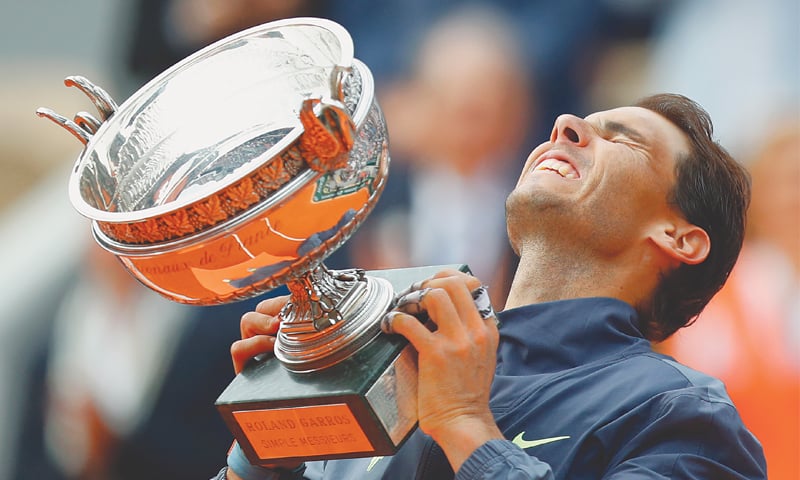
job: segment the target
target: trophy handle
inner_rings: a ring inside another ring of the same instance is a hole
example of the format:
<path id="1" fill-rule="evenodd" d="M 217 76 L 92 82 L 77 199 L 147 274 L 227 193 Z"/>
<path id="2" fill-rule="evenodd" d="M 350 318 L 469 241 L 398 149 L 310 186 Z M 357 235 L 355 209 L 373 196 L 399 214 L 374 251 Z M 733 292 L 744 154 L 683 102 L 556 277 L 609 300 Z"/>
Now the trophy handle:
<path id="1" fill-rule="evenodd" d="M 92 132 L 86 130 L 75 122 L 66 117 L 60 115 L 48 108 L 41 107 L 36 110 L 36 114 L 40 117 L 47 118 L 63 128 L 73 135 L 84 145 L 88 144 L 92 137 Z"/>
<path id="2" fill-rule="evenodd" d="M 103 122 L 111 117 L 117 110 L 118 106 L 111 96 L 104 90 L 94 84 L 85 77 L 79 75 L 66 77 L 64 81 L 65 85 L 69 87 L 75 87 L 82 91 L 93 103 L 98 110 Z"/>
<path id="3" fill-rule="evenodd" d="M 288 369 L 298 372 L 310 372 L 329 367 L 350 356 L 380 334 L 379 320 L 392 304 L 395 292 L 387 279 L 368 277 L 362 269 L 329 270 L 322 263 L 286 284 L 292 296 L 280 314 L 281 324 L 275 347 L 275 354 Z"/>
<path id="4" fill-rule="evenodd" d="M 336 100 L 321 98 L 312 98 L 302 101 L 299 117 L 304 129 L 299 145 L 301 155 L 312 170 L 322 173 L 347 167 L 349 160 L 349 153 L 353 146 L 356 129 L 355 124 L 343 104 Z M 315 109 L 320 112 L 315 114 Z"/>
<path id="5" fill-rule="evenodd" d="M 81 90 L 94 104 L 101 116 L 101 121 L 86 112 L 78 112 L 75 116 L 73 121 L 47 108 L 40 108 L 35 111 L 38 116 L 49 119 L 72 134 L 86 146 L 102 123 L 114 114 L 118 108 L 117 104 L 107 92 L 82 76 L 70 76 L 65 78 L 64 82 L 66 86 L 70 87 L 74 86 Z"/>

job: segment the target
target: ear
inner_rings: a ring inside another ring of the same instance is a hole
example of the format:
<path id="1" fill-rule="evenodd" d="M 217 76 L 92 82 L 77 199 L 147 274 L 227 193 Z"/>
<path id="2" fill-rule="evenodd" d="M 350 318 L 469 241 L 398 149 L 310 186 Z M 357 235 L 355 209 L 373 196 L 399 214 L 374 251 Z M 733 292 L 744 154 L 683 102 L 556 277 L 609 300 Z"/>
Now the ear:
<path id="1" fill-rule="evenodd" d="M 698 264 L 704 261 L 707 257 L 710 251 L 711 245 L 710 238 L 705 230 L 695 225 L 683 222 L 679 225 L 673 224 L 667 226 L 659 233 L 650 237 L 660 250 L 671 258 L 681 263 L 692 265 Z"/>

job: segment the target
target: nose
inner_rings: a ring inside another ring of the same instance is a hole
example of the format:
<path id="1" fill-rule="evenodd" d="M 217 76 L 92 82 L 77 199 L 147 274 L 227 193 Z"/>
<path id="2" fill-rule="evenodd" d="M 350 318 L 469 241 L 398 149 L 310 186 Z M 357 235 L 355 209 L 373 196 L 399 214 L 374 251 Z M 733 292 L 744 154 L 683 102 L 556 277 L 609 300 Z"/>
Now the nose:
<path id="1" fill-rule="evenodd" d="M 585 146 L 588 142 L 591 135 L 591 128 L 586 121 L 574 115 L 567 114 L 563 114 L 556 119 L 553 130 L 551 134 L 551 142 L 555 143 L 560 141 L 574 144 L 577 146 Z"/>

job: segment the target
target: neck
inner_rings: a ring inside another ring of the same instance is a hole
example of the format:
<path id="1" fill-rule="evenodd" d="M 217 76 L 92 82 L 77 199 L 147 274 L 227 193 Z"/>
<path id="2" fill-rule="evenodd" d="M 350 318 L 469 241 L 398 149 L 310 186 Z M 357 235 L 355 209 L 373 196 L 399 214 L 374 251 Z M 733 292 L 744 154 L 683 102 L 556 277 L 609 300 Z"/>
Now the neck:
<path id="1" fill-rule="evenodd" d="M 520 249 L 520 261 L 511 286 L 505 307 L 507 309 L 537 303 L 575 298 L 604 297 L 616 298 L 634 306 L 638 304 L 654 289 L 658 279 L 658 275 L 649 274 L 655 269 L 643 268 L 643 263 L 654 260 L 642 255 L 634 255 L 630 252 L 614 258 L 598 259 L 588 251 L 554 251 L 550 242 L 547 246 L 530 243 Z"/>

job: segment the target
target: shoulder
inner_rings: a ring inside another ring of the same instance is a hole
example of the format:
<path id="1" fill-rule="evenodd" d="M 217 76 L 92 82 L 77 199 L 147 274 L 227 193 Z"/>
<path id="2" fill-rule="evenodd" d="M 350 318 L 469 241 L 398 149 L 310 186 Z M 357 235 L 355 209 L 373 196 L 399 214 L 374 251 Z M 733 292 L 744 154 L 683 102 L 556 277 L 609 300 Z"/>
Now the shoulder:
<path id="1" fill-rule="evenodd" d="M 695 417 L 706 415 L 713 417 L 714 421 L 730 421 L 738 426 L 742 424 L 735 407 L 726 390 L 723 382 L 716 378 L 686 366 L 667 356 L 653 352 L 628 357 L 620 361 L 619 370 L 626 373 L 626 379 L 616 387 L 623 387 L 638 397 L 639 406 L 647 411 L 647 416 L 654 420 L 665 415 Z"/>
<path id="2" fill-rule="evenodd" d="M 638 356 L 626 361 L 634 364 L 643 363 L 654 378 L 634 379 L 648 385 L 637 387 L 649 391 L 648 398 L 594 434 L 609 441 L 613 438 L 618 442 L 612 450 L 616 452 L 613 463 L 630 467 L 629 458 L 643 454 L 649 463 L 655 459 L 671 459 L 671 468 L 704 468 L 710 471 L 727 468 L 740 472 L 751 472 L 741 478 L 763 478 L 764 458 L 761 445 L 744 424 L 720 380 L 685 366 L 666 356 L 655 353 Z M 634 429 L 637 433 L 631 436 L 618 437 L 619 432 Z"/>
<path id="3" fill-rule="evenodd" d="M 724 400 L 730 403 L 730 400 L 725 392 L 725 385 L 717 378 L 687 366 L 667 355 L 653 351 L 624 358 L 623 362 L 628 362 L 631 364 L 640 365 L 643 370 L 650 373 L 658 373 L 662 379 L 684 385 L 687 387 L 705 387 L 709 389 L 711 394 L 718 400 Z"/>
<path id="4" fill-rule="evenodd" d="M 701 397 L 705 401 L 722 403 L 734 408 L 734 406 L 728 394 L 722 381 L 717 378 L 693 369 L 680 363 L 673 359 L 662 355 L 654 354 L 665 369 L 672 371 L 674 375 L 684 379 L 687 383 L 685 389 Z"/>
<path id="5" fill-rule="evenodd" d="M 642 354 L 626 357 L 622 361 L 626 370 L 639 373 L 632 380 L 641 382 L 658 390 L 697 395 L 709 401 L 721 402 L 733 406 L 732 402 L 725 389 L 723 382 L 716 378 L 682 364 L 671 357 L 654 352 L 649 352 Z"/>

